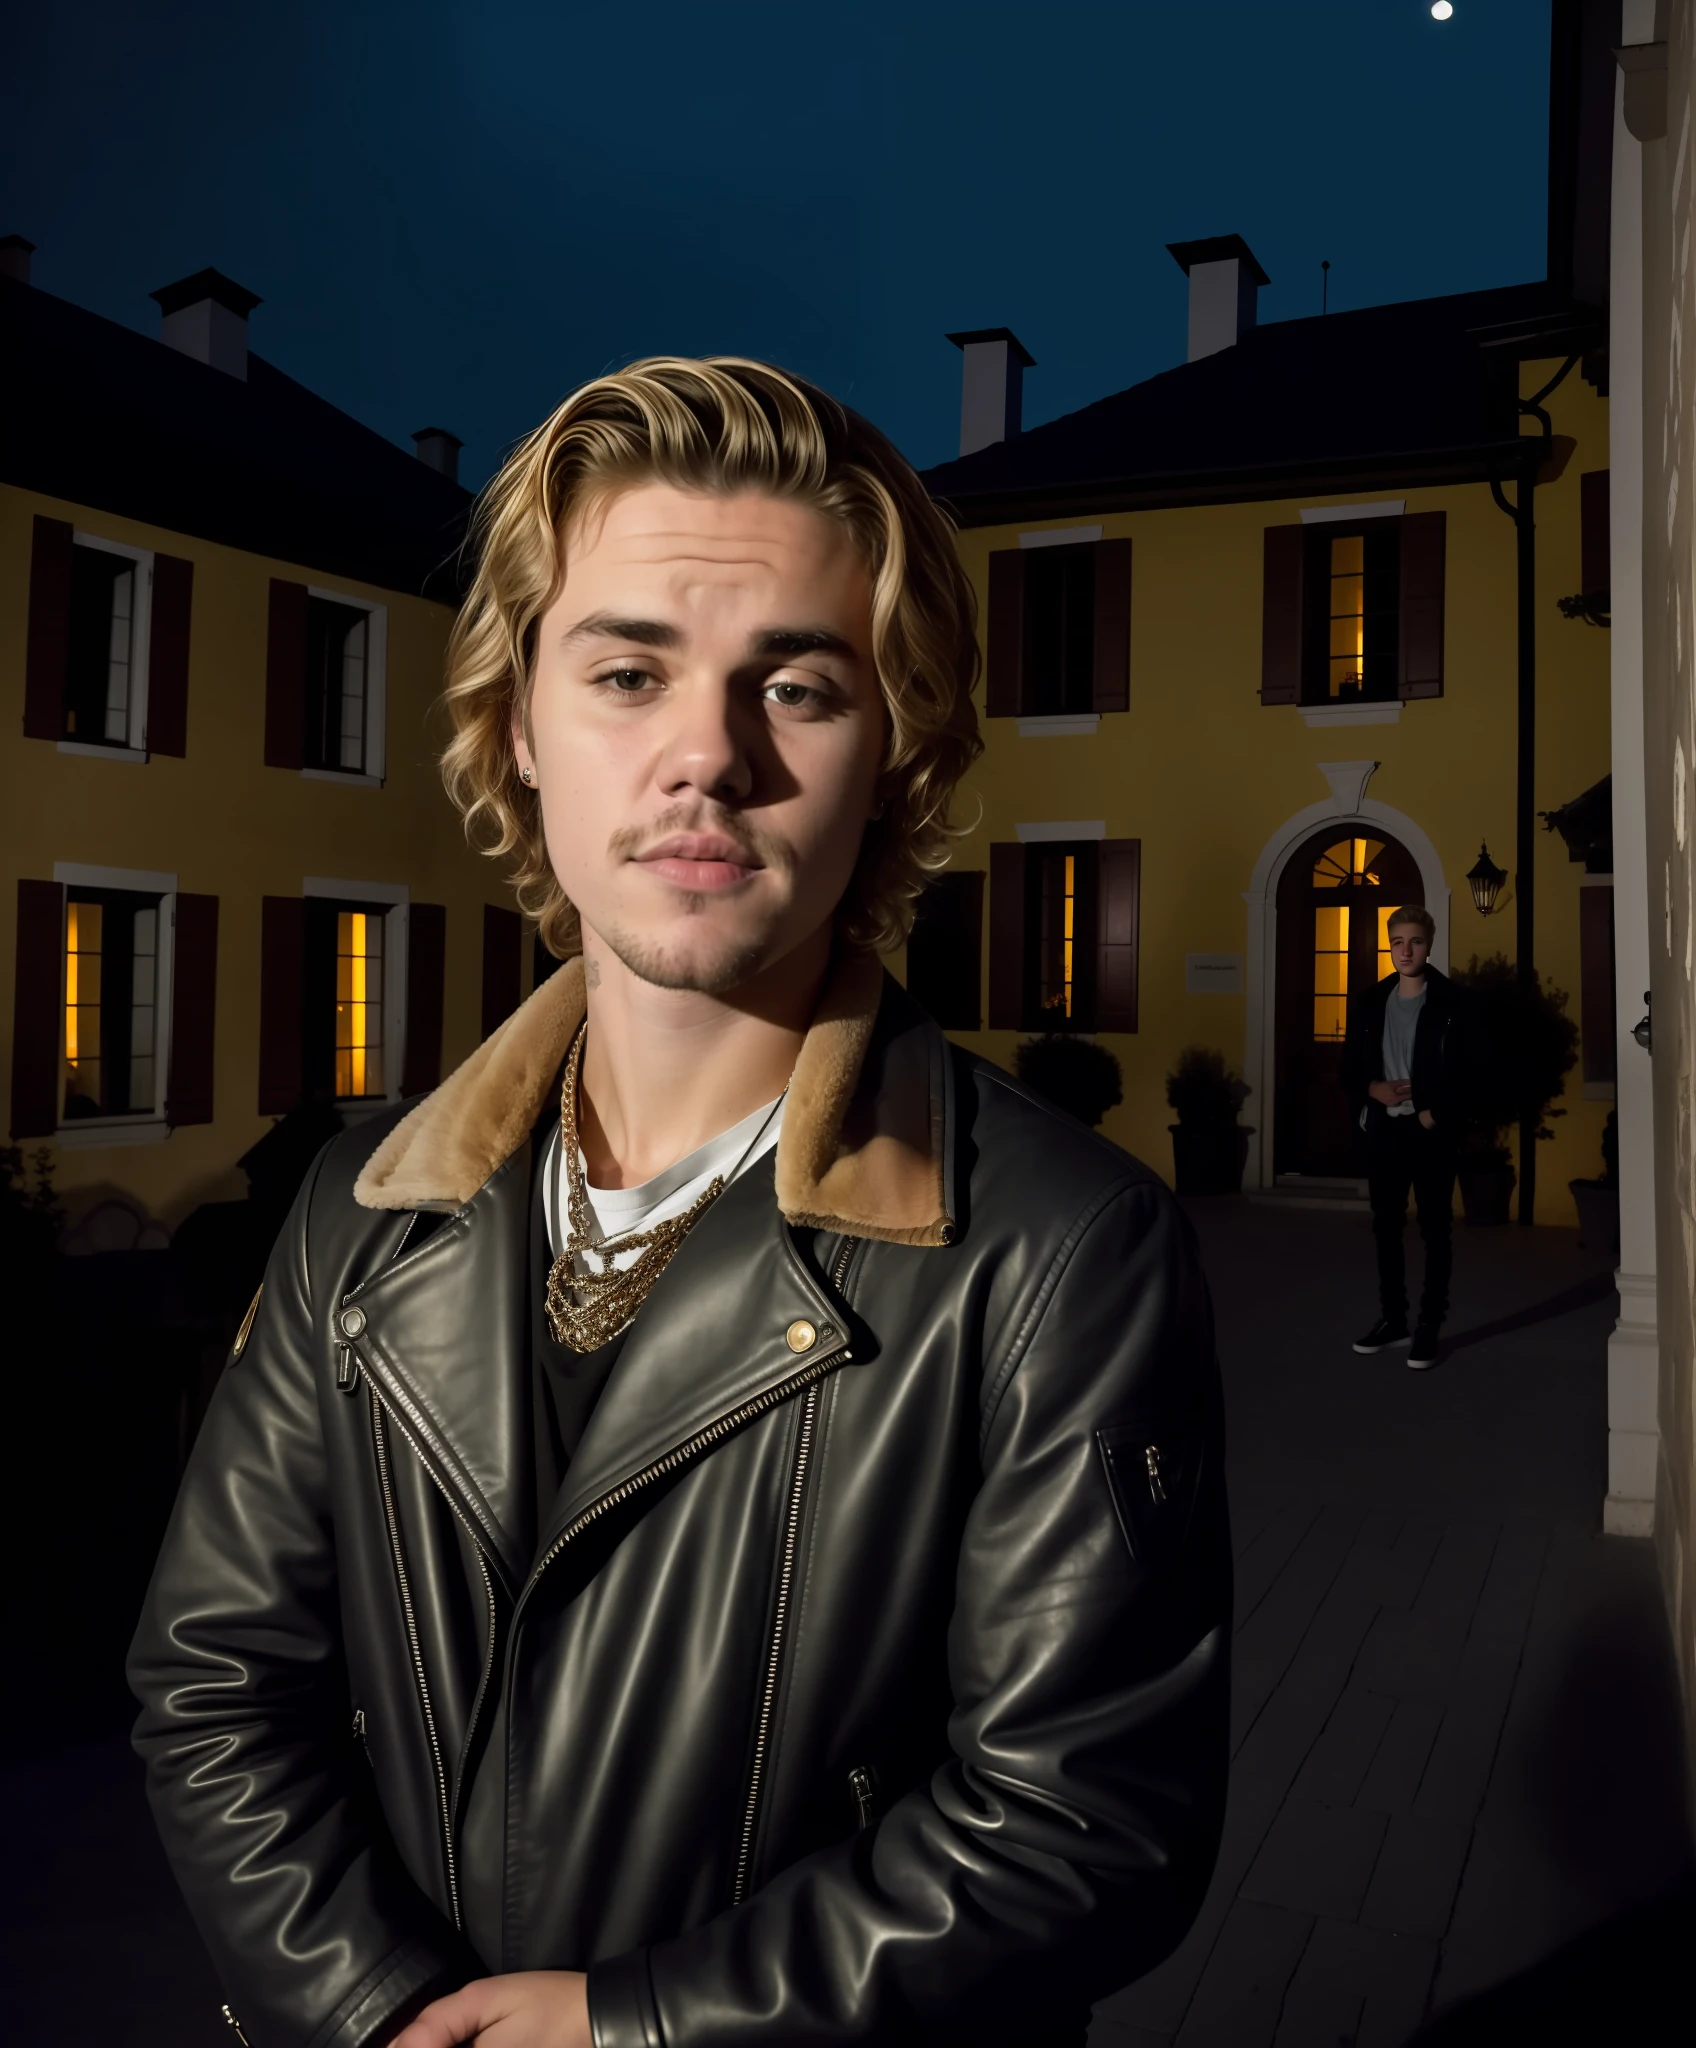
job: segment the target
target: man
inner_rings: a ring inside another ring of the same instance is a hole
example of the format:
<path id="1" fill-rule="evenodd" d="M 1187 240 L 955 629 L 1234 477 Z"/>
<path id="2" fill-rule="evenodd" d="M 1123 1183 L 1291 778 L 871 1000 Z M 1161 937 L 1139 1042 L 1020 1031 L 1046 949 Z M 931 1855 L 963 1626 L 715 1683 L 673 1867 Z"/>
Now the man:
<path id="1" fill-rule="evenodd" d="M 1436 922 L 1424 905 L 1407 905 L 1393 912 L 1386 937 L 1395 970 L 1351 1009 L 1343 1060 L 1343 1082 L 1365 1137 L 1380 1295 L 1380 1316 L 1352 1348 L 1362 1355 L 1406 1347 L 1410 1368 L 1425 1370 L 1436 1364 L 1452 1268 L 1452 1215 L 1459 1127 L 1466 1103 L 1471 1035 L 1464 994 L 1429 962 Z M 1407 1202 L 1411 1188 L 1426 1257 L 1418 1320 L 1410 1338 L 1404 1248 Z"/>
<path id="2" fill-rule="evenodd" d="M 1156 1177 L 947 1042 L 877 965 L 945 851 L 947 801 L 975 750 L 973 610 L 948 527 L 887 441 L 818 391 L 757 363 L 654 360 L 585 386 L 512 456 L 482 505 L 477 575 L 449 654 L 447 785 L 566 964 L 430 1098 L 335 1140 L 303 1190 L 195 1449 L 131 1656 L 153 1804 L 175 1867 L 253 2048 L 728 2048 L 731 2043 L 1081 2043 L 1091 2001 L 1166 1955 L 1200 1905 L 1222 1824 L 1230 1590 L 1211 1316 L 1189 1231 Z"/>

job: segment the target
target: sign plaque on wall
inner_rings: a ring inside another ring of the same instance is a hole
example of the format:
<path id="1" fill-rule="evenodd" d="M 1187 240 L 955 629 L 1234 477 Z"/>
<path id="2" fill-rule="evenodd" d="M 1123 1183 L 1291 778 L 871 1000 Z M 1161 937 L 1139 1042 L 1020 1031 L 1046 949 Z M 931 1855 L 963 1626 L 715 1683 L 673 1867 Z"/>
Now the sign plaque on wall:
<path id="1" fill-rule="evenodd" d="M 1187 953 L 1185 957 L 1185 993 L 1214 993 L 1241 994 L 1243 986 L 1242 973 L 1243 962 L 1241 954 Z"/>

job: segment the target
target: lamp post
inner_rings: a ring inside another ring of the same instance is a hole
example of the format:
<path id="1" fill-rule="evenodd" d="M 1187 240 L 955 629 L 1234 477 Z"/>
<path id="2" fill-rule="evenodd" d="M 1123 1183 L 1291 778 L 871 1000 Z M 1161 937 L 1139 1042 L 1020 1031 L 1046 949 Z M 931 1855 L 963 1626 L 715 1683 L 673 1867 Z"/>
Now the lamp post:
<path id="1" fill-rule="evenodd" d="M 1480 856 L 1466 876 L 1478 914 L 1486 918 L 1493 912 L 1500 889 L 1507 877 L 1506 872 L 1495 864 L 1488 853 L 1487 842 L 1481 842 Z"/>

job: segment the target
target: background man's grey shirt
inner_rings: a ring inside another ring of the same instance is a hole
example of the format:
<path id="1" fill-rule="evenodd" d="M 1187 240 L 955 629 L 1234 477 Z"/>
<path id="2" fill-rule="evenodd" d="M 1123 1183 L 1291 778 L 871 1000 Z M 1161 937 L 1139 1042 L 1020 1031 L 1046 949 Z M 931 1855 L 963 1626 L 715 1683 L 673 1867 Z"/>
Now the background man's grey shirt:
<path id="1" fill-rule="evenodd" d="M 1410 1081 L 1416 1029 L 1426 996 L 1423 984 L 1417 996 L 1410 999 L 1401 996 L 1399 989 L 1392 991 L 1386 1003 L 1383 1039 L 1383 1060 L 1385 1079 L 1392 1081 Z M 1416 1114 L 1412 1099 L 1394 1105 L 1386 1105 L 1386 1113 L 1394 1118 Z"/>

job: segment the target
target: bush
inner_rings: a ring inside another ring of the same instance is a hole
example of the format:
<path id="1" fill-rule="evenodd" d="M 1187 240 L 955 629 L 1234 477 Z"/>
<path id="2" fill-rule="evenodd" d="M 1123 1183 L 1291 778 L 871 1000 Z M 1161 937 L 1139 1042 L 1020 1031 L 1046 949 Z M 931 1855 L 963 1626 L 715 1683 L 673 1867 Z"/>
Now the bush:
<path id="1" fill-rule="evenodd" d="M 1098 1126 L 1108 1110 L 1122 1101 L 1122 1072 L 1118 1059 L 1104 1047 L 1070 1034 L 1052 1033 L 1022 1042 L 1015 1053 L 1015 1068 L 1019 1079 L 1031 1090 L 1091 1128 Z"/>
<path id="2" fill-rule="evenodd" d="M 38 1147 L 27 1164 L 20 1146 L 0 1146 L 0 1260 L 17 1268 L 52 1253 L 65 1220 L 51 1181 L 52 1154 L 49 1147 Z"/>
<path id="3" fill-rule="evenodd" d="M 1504 1163 L 1509 1158 L 1504 1138 L 1524 1120 L 1533 1123 L 1537 1139 L 1551 1138 L 1550 1119 L 1566 1114 L 1557 1104 L 1567 1075 L 1577 1060 L 1579 1036 L 1577 1025 L 1567 1014 L 1568 994 L 1535 974 L 1522 984 L 1516 965 L 1499 952 L 1481 960 L 1475 955 L 1452 978 L 1474 995 L 1483 1058 L 1461 1141 L 1462 1156 Z"/>
<path id="4" fill-rule="evenodd" d="M 1224 1130 L 1236 1127 L 1240 1110 L 1251 1091 L 1248 1084 L 1228 1066 L 1222 1052 L 1197 1045 L 1184 1048 L 1166 1081 L 1166 1098 L 1182 1126 L 1189 1130 Z"/>

